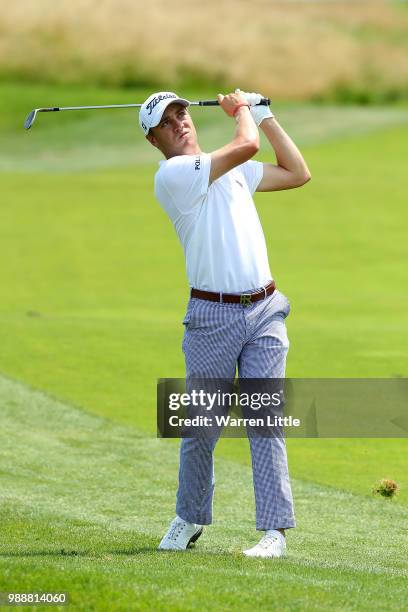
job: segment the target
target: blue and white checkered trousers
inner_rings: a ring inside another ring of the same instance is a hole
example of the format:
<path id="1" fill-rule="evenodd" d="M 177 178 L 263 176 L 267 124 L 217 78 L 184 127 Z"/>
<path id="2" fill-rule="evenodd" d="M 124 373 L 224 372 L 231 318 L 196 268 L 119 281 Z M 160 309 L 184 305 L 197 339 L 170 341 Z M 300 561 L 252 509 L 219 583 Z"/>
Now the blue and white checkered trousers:
<path id="1" fill-rule="evenodd" d="M 190 298 L 184 320 L 185 329 L 183 341 L 187 378 L 219 378 L 234 380 L 237 366 L 239 378 L 284 378 L 287 352 L 289 347 L 285 322 L 290 309 L 288 299 L 276 289 L 271 296 L 247 306 L 236 304 L 226 304 Z M 251 453 L 256 510 L 256 529 L 263 530 L 295 527 L 292 493 L 289 478 L 285 442 L 284 438 L 249 437 Z M 182 438 L 180 450 L 179 484 L 176 509 L 177 515 L 187 522 L 204 525 L 212 523 L 212 508 L 215 480 L 214 476 L 213 453 L 217 438 L 196 438 Z"/>

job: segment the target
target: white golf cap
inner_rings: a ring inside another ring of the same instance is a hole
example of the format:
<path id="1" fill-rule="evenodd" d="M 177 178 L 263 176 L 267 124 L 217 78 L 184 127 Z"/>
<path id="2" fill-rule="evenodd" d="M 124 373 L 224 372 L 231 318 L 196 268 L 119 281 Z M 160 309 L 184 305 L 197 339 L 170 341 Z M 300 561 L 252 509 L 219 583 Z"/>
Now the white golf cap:
<path id="1" fill-rule="evenodd" d="M 167 106 L 174 103 L 178 103 L 186 107 L 191 103 L 188 100 L 178 97 L 176 93 L 172 92 L 157 92 L 148 97 L 140 109 L 139 116 L 139 123 L 145 135 L 147 135 L 150 129 L 158 125 Z"/>

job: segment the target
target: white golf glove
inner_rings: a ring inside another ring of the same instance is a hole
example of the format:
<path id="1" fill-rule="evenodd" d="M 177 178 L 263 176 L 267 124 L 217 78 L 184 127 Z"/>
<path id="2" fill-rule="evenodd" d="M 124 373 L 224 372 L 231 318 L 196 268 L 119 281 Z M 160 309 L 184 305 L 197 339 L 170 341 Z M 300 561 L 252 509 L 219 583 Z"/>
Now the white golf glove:
<path id="1" fill-rule="evenodd" d="M 250 106 L 250 111 L 255 122 L 259 127 L 263 120 L 267 118 L 273 118 L 274 116 L 271 111 L 269 106 L 259 105 L 260 100 L 264 97 L 260 93 L 250 92 L 252 93 L 243 92 L 239 89 L 234 90 L 241 93 L 245 97 L 247 101 Z"/>

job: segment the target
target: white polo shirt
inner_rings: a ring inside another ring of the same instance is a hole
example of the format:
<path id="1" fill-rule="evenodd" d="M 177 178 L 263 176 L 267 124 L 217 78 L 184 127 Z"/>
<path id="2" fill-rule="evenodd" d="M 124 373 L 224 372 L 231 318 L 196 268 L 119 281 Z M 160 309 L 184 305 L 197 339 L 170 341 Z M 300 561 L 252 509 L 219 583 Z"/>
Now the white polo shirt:
<path id="1" fill-rule="evenodd" d="M 183 155 L 160 161 L 160 166 L 155 176 L 155 194 L 158 200 L 171 219 L 184 250 L 188 280 L 191 287 L 214 292 L 237 293 L 261 287 L 272 279 L 269 266 L 264 235 L 252 196 L 263 176 L 263 164 L 252 160 L 234 168 L 209 185 L 211 158 L 209 154 L 202 153 L 195 155 Z"/>

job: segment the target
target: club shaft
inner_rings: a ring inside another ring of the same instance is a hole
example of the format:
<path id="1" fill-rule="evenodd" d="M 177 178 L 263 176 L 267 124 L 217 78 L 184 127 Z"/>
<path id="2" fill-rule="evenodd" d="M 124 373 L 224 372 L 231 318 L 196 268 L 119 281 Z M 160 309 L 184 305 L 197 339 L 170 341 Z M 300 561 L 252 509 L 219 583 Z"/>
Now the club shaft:
<path id="1" fill-rule="evenodd" d="M 38 113 L 39 112 L 51 112 L 73 110 L 86 110 L 99 109 L 122 108 L 140 107 L 143 105 L 132 103 L 130 104 L 99 105 L 89 106 L 79 106 L 57 107 L 42 108 L 36 109 Z M 194 101 L 190 102 L 190 105 L 201 106 L 215 106 L 219 105 L 218 100 L 203 100 L 199 101 Z M 263 98 L 260 103 L 260 105 L 269 105 L 271 101 L 267 98 Z"/>
<path id="2" fill-rule="evenodd" d="M 118 104 L 114 105 L 105 105 L 87 106 L 57 107 L 43 108 L 35 109 L 39 112 L 51 112 L 73 110 L 82 110 L 101 109 L 118 108 L 141 107 L 143 104 Z"/>
<path id="3" fill-rule="evenodd" d="M 130 103 L 128 104 L 100 105 L 84 106 L 53 107 L 39 108 L 32 110 L 27 117 L 24 124 L 25 129 L 29 130 L 35 120 L 36 116 L 38 112 L 53 112 L 75 110 L 73 111 L 82 110 L 104 109 L 119 108 L 139 108 L 143 106 L 143 104 L 137 103 Z M 192 106 L 219 106 L 218 100 L 202 100 L 198 101 L 188 102 Z M 270 98 L 262 98 L 258 105 L 270 105 Z"/>

